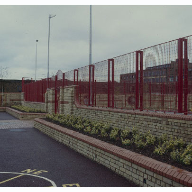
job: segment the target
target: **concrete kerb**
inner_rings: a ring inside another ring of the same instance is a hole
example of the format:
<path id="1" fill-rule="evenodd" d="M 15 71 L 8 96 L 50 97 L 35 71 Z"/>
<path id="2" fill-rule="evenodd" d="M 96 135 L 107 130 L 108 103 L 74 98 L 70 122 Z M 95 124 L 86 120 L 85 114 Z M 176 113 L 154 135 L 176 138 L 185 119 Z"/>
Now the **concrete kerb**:
<path id="1" fill-rule="evenodd" d="M 41 118 L 45 117 L 47 113 L 33 113 L 21 112 L 15 109 L 13 109 L 9 107 L 0 107 L 0 111 L 9 113 L 11 115 L 21 120 L 32 120 L 36 118 Z"/>

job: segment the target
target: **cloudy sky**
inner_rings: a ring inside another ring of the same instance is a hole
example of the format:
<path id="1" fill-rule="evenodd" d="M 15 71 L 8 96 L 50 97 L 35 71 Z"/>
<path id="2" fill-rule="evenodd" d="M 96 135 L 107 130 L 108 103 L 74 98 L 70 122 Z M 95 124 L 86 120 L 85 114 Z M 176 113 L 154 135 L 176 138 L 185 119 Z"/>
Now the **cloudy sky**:
<path id="1" fill-rule="evenodd" d="M 10 79 L 20 79 L 23 77 L 30 77 L 34 79 L 35 75 L 36 40 L 39 40 L 37 47 L 37 79 L 44 78 L 47 76 L 48 51 L 48 20 L 49 14 L 57 14 L 51 21 L 50 52 L 50 75 L 55 74 L 59 69 L 66 72 L 89 64 L 89 5 L 0 5 L 0 24 L 1 28 L 0 33 L 0 69 L 8 74 L 3 73 L 3 78 Z M 92 42 L 92 62 L 94 63 L 143 48 L 192 34 L 192 5 L 176 5 L 178 6 L 170 5 L 162 6 L 152 5 L 135 5 L 92 5 L 92 23 L 93 27 Z"/>

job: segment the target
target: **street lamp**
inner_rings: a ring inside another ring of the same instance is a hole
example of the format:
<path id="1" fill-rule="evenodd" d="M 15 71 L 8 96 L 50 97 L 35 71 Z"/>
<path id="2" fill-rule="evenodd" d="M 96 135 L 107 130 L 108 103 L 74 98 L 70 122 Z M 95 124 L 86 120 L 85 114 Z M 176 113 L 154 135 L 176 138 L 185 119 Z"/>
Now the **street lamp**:
<path id="1" fill-rule="evenodd" d="M 37 65 L 37 44 L 38 40 L 36 40 L 36 53 L 35 66 L 35 83 L 36 81 L 36 77 Z"/>
<path id="2" fill-rule="evenodd" d="M 49 26 L 48 39 L 48 67 L 47 80 L 49 79 L 49 48 L 50 34 L 50 19 L 56 16 L 57 15 L 53 15 L 49 14 Z"/>

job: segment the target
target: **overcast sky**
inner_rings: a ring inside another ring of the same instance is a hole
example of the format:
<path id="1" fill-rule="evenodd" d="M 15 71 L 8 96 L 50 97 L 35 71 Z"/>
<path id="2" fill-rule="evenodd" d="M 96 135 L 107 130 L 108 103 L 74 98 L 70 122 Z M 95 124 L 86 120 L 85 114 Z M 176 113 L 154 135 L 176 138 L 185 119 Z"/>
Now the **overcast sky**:
<path id="1" fill-rule="evenodd" d="M 47 6 L 43 5 L 8 5 L 10 6 L 0 5 L 0 29 L 0 69 L 8 67 L 6 79 L 20 79 L 23 77 L 30 77 L 34 79 L 35 75 L 35 66 L 36 40 L 39 40 L 37 47 L 37 79 L 44 78 L 47 76 L 48 51 L 48 21 L 49 14 L 57 14 L 51 21 L 50 52 L 50 75 L 54 74 L 59 70 L 66 72 L 89 64 L 89 5 L 59 5 L 61 6 L 51 5 Z M 192 5 L 184 6 L 155 6 L 109 5 L 92 5 L 92 21 L 93 29 L 92 40 L 92 62 L 94 63 L 120 55 L 141 49 L 153 45 L 186 36 L 192 34 Z"/>

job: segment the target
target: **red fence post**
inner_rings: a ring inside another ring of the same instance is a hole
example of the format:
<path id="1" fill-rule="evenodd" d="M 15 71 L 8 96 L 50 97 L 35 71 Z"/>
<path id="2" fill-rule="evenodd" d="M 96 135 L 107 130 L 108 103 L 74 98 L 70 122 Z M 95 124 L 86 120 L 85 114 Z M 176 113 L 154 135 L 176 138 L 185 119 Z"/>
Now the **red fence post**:
<path id="1" fill-rule="evenodd" d="M 165 84 L 163 82 L 161 85 L 161 105 L 164 111 L 164 100 L 165 88 Z"/>
<path id="2" fill-rule="evenodd" d="M 57 103 L 57 75 L 55 75 L 55 114 L 57 114 L 57 106 L 58 108 Z"/>
<path id="3" fill-rule="evenodd" d="M 110 107 L 110 61 L 108 58 L 108 107 Z"/>
<path id="4" fill-rule="evenodd" d="M 138 61 L 139 51 L 136 51 L 136 83 L 135 87 L 136 85 L 135 94 L 135 109 L 138 109 L 139 103 L 139 86 L 138 71 Z"/>
<path id="5" fill-rule="evenodd" d="M 187 39 L 184 39 L 184 62 L 185 66 L 184 73 L 184 114 L 187 115 L 188 111 L 187 101 L 188 93 L 188 61 L 187 46 Z"/>
<path id="6" fill-rule="evenodd" d="M 79 85 L 79 102 L 81 106 L 81 80 L 80 78 Z"/>
<path id="7" fill-rule="evenodd" d="M 178 40 L 178 113 L 182 113 L 183 97 L 183 39 L 181 38 L 179 39 Z"/>
<path id="8" fill-rule="evenodd" d="M 96 105 L 96 95 L 97 97 L 96 92 L 96 79 L 95 82 L 95 107 Z"/>
<path id="9" fill-rule="evenodd" d="M 151 82 L 149 82 L 149 90 L 150 102 L 150 108 L 151 106 Z"/>
<path id="10" fill-rule="evenodd" d="M 78 85 L 78 69 L 74 69 L 74 85 Z"/>
<path id="11" fill-rule="evenodd" d="M 22 77 L 22 92 L 24 92 L 24 77 Z"/>
<path id="12" fill-rule="evenodd" d="M 135 99 L 135 107 L 137 110 L 140 102 L 140 111 L 143 111 L 143 51 L 136 51 L 136 84 Z M 139 64 L 138 65 L 139 57 L 140 55 L 140 70 L 138 70 Z M 140 81 L 139 78 L 139 72 L 140 74 Z M 139 88 L 139 83 L 140 85 L 140 91 Z M 139 96 L 140 94 L 140 98 Z"/>
<path id="13" fill-rule="evenodd" d="M 114 58 L 112 61 L 112 108 L 114 108 Z"/>
<path id="14" fill-rule="evenodd" d="M 114 108 L 114 59 L 108 59 L 108 107 L 110 107 Z M 111 65 L 110 61 L 111 63 L 112 61 L 112 73 L 110 73 Z M 110 80 L 111 78 L 110 77 L 112 74 L 112 83 Z"/>
<path id="15" fill-rule="evenodd" d="M 143 51 L 140 51 L 140 111 L 143 111 Z"/>
<path id="16" fill-rule="evenodd" d="M 63 84 L 62 85 L 64 89 L 65 83 L 65 73 L 63 73 L 63 83 L 62 81 Z"/>
<path id="17" fill-rule="evenodd" d="M 94 97 L 94 65 L 89 65 L 89 92 L 88 105 L 93 105 L 94 103 L 94 99 L 93 101 Z"/>

